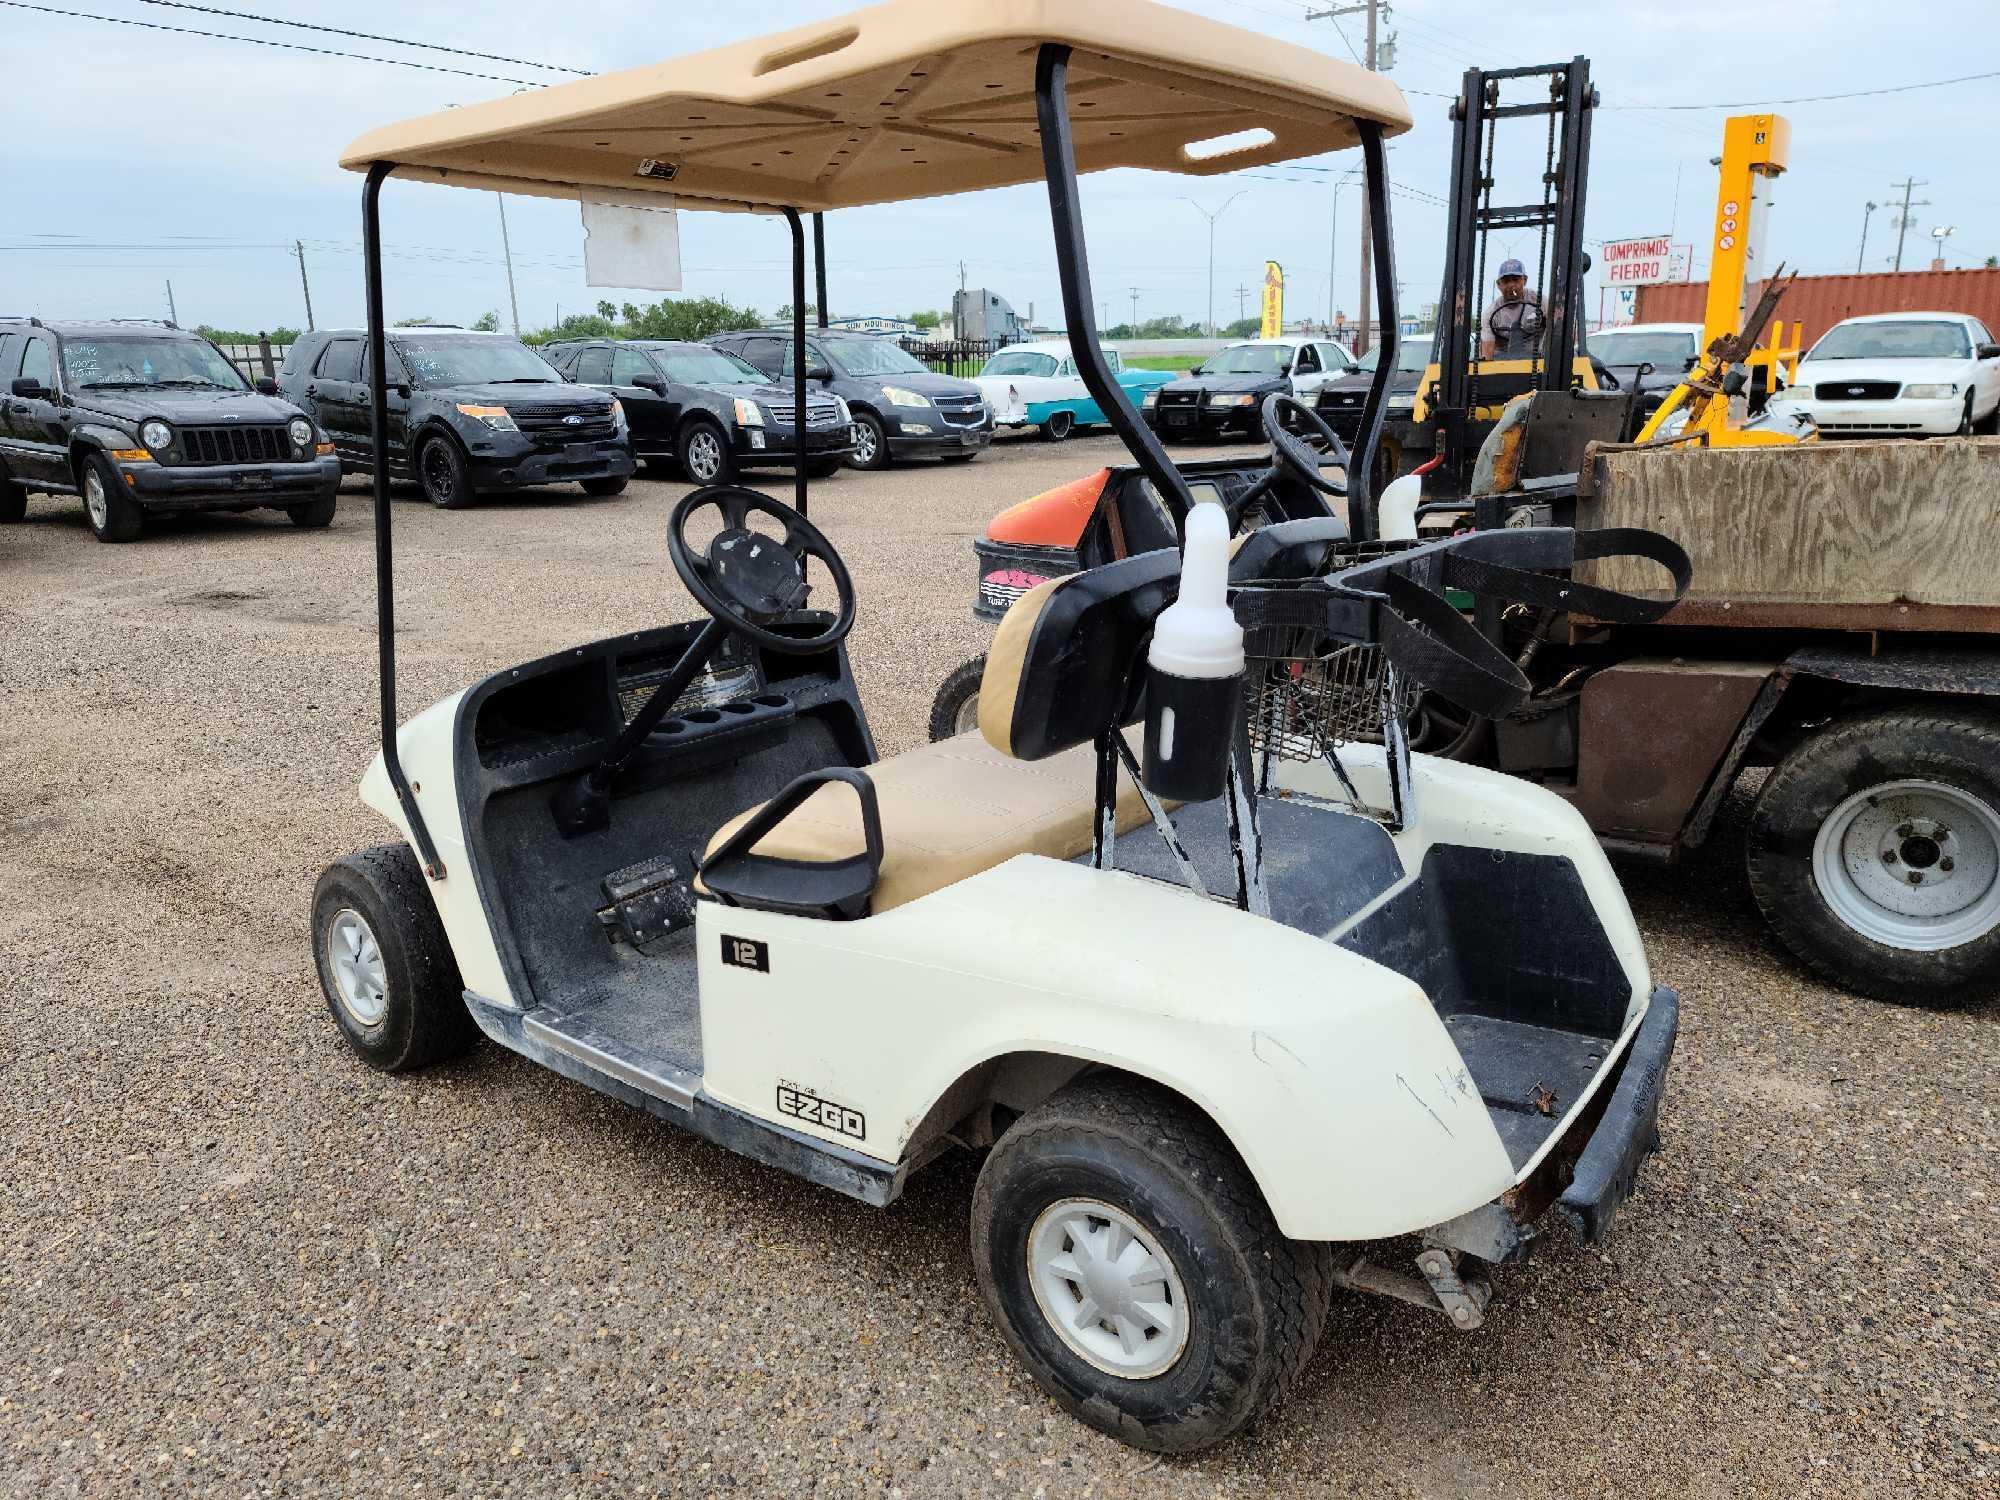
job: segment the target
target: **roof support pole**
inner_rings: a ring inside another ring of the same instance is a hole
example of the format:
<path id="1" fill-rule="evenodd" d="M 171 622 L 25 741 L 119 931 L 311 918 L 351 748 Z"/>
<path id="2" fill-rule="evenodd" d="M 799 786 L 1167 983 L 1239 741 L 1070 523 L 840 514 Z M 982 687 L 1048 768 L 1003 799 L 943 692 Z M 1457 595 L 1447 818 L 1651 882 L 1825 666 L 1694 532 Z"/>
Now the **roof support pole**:
<path id="1" fill-rule="evenodd" d="M 1070 47 L 1050 43 L 1040 47 L 1036 67 L 1036 105 L 1065 315 L 1075 365 L 1092 397 L 1179 522 L 1194 503 L 1181 474 L 1113 376 L 1100 346 L 1080 211 L 1066 85 Z"/>
<path id="2" fill-rule="evenodd" d="M 824 215 L 821 211 L 812 214 L 816 292 L 817 324 L 822 330 L 829 326 L 827 279 L 825 248 Z"/>
<path id="3" fill-rule="evenodd" d="M 380 697 L 381 753 L 425 874 L 434 881 L 444 878 L 446 872 L 401 765 L 396 739 L 397 725 L 393 564 L 388 438 L 385 323 L 379 224 L 379 196 L 382 183 L 393 171 L 395 163 L 377 161 L 369 166 L 363 190 L 363 236 L 374 514 Z"/>
<path id="4" fill-rule="evenodd" d="M 801 217 L 795 209 L 788 207 L 783 210 L 790 229 L 792 241 L 792 354 L 794 374 L 794 427 L 795 509 L 804 517 L 808 512 L 807 434 L 809 425 L 807 404 L 805 236 Z"/>
<path id="5" fill-rule="evenodd" d="M 1386 407 L 1388 389 L 1395 370 L 1400 337 L 1388 177 L 1382 127 L 1378 122 L 1356 120 L 1363 153 L 1365 189 L 1373 254 L 1372 260 L 1380 318 L 1379 355 L 1362 411 L 1346 480 L 1349 530 L 1356 540 L 1375 540 L 1379 533 L 1373 484 L 1375 463 Z"/>

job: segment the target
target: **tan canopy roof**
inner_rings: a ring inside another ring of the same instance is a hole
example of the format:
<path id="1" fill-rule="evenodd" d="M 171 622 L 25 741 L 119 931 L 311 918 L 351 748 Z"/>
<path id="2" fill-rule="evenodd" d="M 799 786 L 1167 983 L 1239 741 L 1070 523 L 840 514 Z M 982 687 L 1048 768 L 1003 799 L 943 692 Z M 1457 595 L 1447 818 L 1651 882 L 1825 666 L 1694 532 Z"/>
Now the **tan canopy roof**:
<path id="1" fill-rule="evenodd" d="M 401 176 L 543 196 L 707 200 L 690 206 L 825 209 L 908 199 L 1041 180 L 1033 85 L 1037 50 L 1044 41 L 1070 45 L 1069 102 L 1079 171 L 1129 166 L 1208 175 L 1356 145 L 1355 119 L 1378 121 L 1392 134 L 1408 129 L 1411 115 L 1399 89 L 1386 78 L 1326 55 L 1145 0 L 891 0 L 844 17 L 693 55 L 418 118 L 370 132 L 346 148 L 341 164 L 354 170 L 393 160 Z M 1260 129 L 1270 140 L 1215 155 L 1189 155 L 1188 146 Z"/>

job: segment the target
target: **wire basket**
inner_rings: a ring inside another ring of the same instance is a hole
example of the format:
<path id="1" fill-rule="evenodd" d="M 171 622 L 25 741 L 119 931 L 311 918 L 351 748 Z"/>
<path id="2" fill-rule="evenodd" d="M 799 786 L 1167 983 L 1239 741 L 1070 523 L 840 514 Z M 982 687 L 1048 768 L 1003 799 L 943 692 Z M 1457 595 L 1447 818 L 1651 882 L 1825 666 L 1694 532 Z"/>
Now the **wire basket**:
<path id="1" fill-rule="evenodd" d="M 1252 749 L 1259 757 L 1311 763 L 1351 742 L 1381 742 L 1385 709 L 1406 720 L 1415 697 L 1398 682 L 1394 707 L 1385 704 L 1386 660 L 1379 646 L 1329 641 L 1316 633 L 1291 626 L 1250 631 L 1246 643 L 1246 712 Z"/>

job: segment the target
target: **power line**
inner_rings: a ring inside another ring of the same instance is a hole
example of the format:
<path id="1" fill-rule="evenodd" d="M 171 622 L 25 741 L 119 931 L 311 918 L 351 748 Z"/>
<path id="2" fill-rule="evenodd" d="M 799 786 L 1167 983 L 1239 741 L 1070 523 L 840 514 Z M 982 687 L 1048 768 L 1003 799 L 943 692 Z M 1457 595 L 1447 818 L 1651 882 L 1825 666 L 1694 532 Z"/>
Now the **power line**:
<path id="1" fill-rule="evenodd" d="M 534 81 L 406 60 L 367 55 L 289 42 L 216 32 L 27 3 L 22 0 L 0 0 L 0 7 L 163 32 L 242 42 L 249 44 L 322 56 L 344 58 L 487 81 L 498 81 L 537 87 L 542 86 Z"/>
<path id="2" fill-rule="evenodd" d="M 1724 109 L 1758 109 L 1770 106 L 1781 106 L 1869 97 L 1944 87 L 1972 81 L 2000 78 L 2000 69 L 1974 74 L 1916 83 L 1855 91 L 1780 99 L 1732 101 L 1700 104 L 1610 105 L 1599 108 L 1648 111 L 1690 111 Z"/>
<path id="3" fill-rule="evenodd" d="M 451 46 L 413 41 L 401 38 L 189 3 L 184 0 L 140 0 L 144 4 L 266 24 L 440 52 L 476 59 L 525 66 L 582 76 L 596 76 L 592 71 L 531 60 L 467 50 Z"/>

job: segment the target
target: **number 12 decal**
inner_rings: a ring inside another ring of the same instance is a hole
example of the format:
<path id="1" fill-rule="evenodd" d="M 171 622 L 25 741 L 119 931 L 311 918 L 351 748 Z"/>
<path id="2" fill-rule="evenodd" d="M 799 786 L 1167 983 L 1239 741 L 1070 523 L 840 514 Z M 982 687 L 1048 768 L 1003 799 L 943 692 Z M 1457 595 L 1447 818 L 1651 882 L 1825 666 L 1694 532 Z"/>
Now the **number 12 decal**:
<path id="1" fill-rule="evenodd" d="M 723 933 L 721 937 L 721 957 L 726 965 L 740 967 L 764 973 L 770 973 L 769 951 L 768 944 L 761 940 L 737 937 Z"/>

